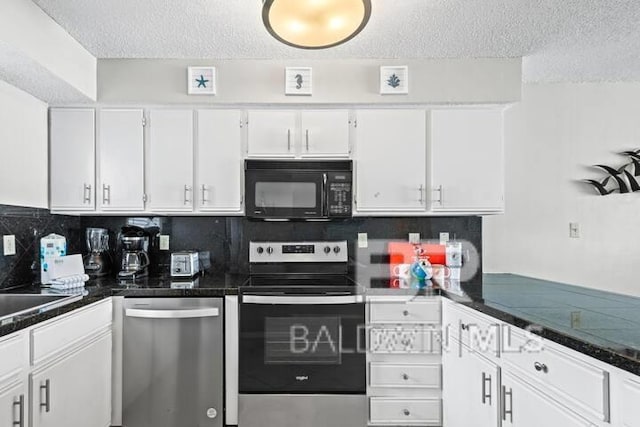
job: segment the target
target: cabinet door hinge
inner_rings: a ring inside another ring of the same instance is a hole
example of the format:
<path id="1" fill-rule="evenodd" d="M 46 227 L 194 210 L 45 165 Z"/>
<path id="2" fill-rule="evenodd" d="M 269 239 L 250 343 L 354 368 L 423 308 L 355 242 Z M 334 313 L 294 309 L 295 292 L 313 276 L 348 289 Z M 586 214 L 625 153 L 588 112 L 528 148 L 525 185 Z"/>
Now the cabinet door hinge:
<path id="1" fill-rule="evenodd" d="M 147 118 L 144 115 L 142 118 L 142 126 L 145 127 L 147 126 L 148 122 Z"/>
<path id="2" fill-rule="evenodd" d="M 143 194 L 142 197 L 143 202 L 145 202 L 146 203 L 148 199 L 147 195 L 145 194 Z"/>

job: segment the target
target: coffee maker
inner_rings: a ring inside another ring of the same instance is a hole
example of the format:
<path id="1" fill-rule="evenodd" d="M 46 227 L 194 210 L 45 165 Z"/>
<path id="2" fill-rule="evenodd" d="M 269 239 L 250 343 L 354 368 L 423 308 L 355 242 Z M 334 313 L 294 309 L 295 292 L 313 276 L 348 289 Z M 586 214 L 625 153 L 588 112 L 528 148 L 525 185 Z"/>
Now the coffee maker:
<path id="1" fill-rule="evenodd" d="M 150 262 L 149 255 L 149 244 L 150 238 L 149 234 L 142 228 L 134 226 L 127 226 L 122 228 L 121 232 L 119 236 L 119 241 L 122 248 L 121 263 L 121 269 L 117 276 L 124 278 L 134 279 L 144 277 L 148 275 Z"/>
<path id="2" fill-rule="evenodd" d="M 109 250 L 109 230 L 104 228 L 86 228 L 86 242 L 89 253 L 84 258 L 84 267 L 86 274 L 93 278 L 107 275 L 110 271 L 112 263 L 112 259 Z"/>

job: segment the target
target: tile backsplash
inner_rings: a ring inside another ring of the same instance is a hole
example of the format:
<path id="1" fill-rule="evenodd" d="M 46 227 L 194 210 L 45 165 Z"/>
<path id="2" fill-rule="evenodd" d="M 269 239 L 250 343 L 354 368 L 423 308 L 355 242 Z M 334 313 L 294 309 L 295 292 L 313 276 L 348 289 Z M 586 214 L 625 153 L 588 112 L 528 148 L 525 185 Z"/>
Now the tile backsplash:
<path id="1" fill-rule="evenodd" d="M 48 210 L 33 208 L 0 205 L 0 235 L 15 235 L 16 255 L 5 256 L 2 240 L 0 238 L 0 289 L 21 286 L 39 281 L 40 277 L 39 252 L 39 241 L 41 237 L 54 233 L 66 236 L 67 242 L 68 254 L 78 253 L 82 250 L 81 241 L 82 231 L 80 217 L 57 215 L 51 215 Z"/>
<path id="2" fill-rule="evenodd" d="M 151 260 L 156 267 L 151 273 L 167 273 L 171 252 L 185 250 L 210 251 L 212 260 L 212 273 L 226 272 L 243 274 L 248 272 L 248 245 L 251 240 L 273 240 L 277 241 L 296 240 L 348 240 L 352 266 L 358 262 L 358 256 L 372 257 L 368 252 L 357 248 L 357 233 L 367 233 L 369 240 L 386 239 L 406 240 L 409 233 L 420 233 L 422 240 L 438 240 L 440 232 L 448 232 L 451 237 L 467 241 L 480 267 L 472 282 L 481 281 L 482 249 L 482 222 L 480 217 L 358 217 L 340 221 L 324 222 L 271 222 L 255 221 L 242 217 L 146 217 L 86 216 L 80 217 L 50 214 L 48 210 L 0 205 L 0 235 L 12 234 L 16 236 L 16 256 L 3 256 L 0 249 L 0 288 L 7 288 L 39 281 L 39 239 L 52 232 L 67 237 L 68 254 L 87 252 L 84 236 L 86 227 L 102 227 L 110 230 L 110 247 L 117 261 L 117 235 L 123 225 L 152 225 L 160 229 L 160 234 L 170 235 L 170 251 L 158 250 L 158 235 L 151 242 Z"/>

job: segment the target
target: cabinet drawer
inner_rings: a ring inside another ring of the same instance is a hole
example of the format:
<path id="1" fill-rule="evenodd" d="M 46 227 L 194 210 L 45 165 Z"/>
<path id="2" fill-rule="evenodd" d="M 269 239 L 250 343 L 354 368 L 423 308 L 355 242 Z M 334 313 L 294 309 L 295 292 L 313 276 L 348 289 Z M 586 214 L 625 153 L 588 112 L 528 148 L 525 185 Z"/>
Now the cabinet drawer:
<path id="1" fill-rule="evenodd" d="M 476 351 L 488 357 L 492 355 L 498 355 L 500 348 L 500 323 L 496 320 L 470 309 L 466 308 L 454 303 L 447 303 L 445 307 L 444 322 L 444 328 L 447 335 L 447 339 L 452 339 L 462 343 L 469 347 L 471 350 Z"/>
<path id="2" fill-rule="evenodd" d="M 441 328 L 428 325 L 404 325 L 400 326 L 386 325 L 382 326 L 371 326 L 369 334 L 369 348 L 372 353 L 387 354 L 441 354 Z"/>
<path id="3" fill-rule="evenodd" d="M 23 364 L 26 358 L 25 334 L 17 333 L 10 336 L 0 339 L 0 382 L 7 377 L 18 374 L 22 368 Z"/>
<path id="4" fill-rule="evenodd" d="M 401 425 L 410 425 L 414 424 L 427 425 L 440 425 L 441 421 L 441 400 L 436 398 L 432 399 L 404 399 L 378 398 L 372 397 L 370 400 L 370 424 Z"/>
<path id="5" fill-rule="evenodd" d="M 35 328 L 32 332 L 32 364 L 35 365 L 39 363 L 43 360 L 52 356 L 64 352 L 66 348 L 78 342 L 105 327 L 109 326 L 112 321 L 112 305 L 111 298 L 95 305 L 72 312 L 68 315 L 47 324 L 41 327 Z"/>
<path id="6" fill-rule="evenodd" d="M 370 323 L 418 323 L 441 324 L 441 303 L 439 299 L 432 301 L 406 301 L 390 302 L 370 301 L 369 305 L 370 309 Z"/>
<path id="7" fill-rule="evenodd" d="M 635 381 L 637 380 L 629 378 L 624 381 L 623 386 L 621 409 L 621 414 L 622 422 L 624 427 L 640 427 L 640 405 L 637 404 L 640 402 L 640 381 Z"/>
<path id="8" fill-rule="evenodd" d="M 370 363 L 370 387 L 377 387 L 408 388 L 432 388 L 439 389 L 441 385 L 441 365 L 429 364 L 402 364 Z"/>
<path id="9" fill-rule="evenodd" d="M 589 363 L 581 357 L 574 355 L 572 351 L 515 327 L 505 329 L 503 336 L 503 348 L 502 357 L 506 364 L 523 374 L 550 392 L 561 402 L 576 409 L 578 413 L 589 415 L 593 418 L 602 421 L 609 421 L 609 404 L 608 400 L 609 378 L 608 372 L 595 365 Z"/>

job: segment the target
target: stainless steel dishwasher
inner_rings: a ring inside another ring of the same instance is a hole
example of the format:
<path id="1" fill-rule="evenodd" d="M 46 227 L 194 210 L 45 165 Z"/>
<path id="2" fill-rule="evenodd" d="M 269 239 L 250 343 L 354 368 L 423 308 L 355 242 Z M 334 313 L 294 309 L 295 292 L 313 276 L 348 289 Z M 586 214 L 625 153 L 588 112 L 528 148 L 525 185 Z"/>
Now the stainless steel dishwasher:
<path id="1" fill-rule="evenodd" d="M 123 351 L 123 427 L 221 427 L 223 423 L 223 353 L 224 349 L 223 328 L 223 298 L 124 298 Z"/>

